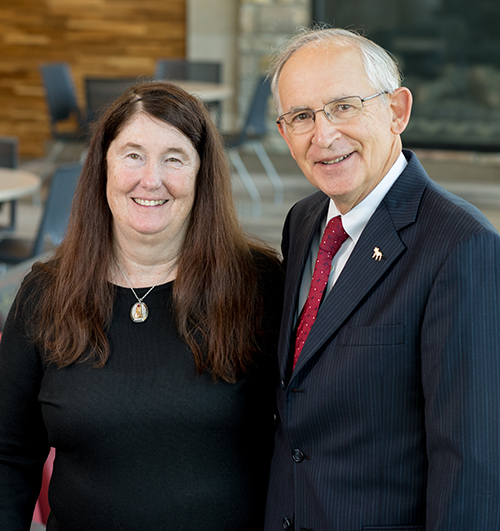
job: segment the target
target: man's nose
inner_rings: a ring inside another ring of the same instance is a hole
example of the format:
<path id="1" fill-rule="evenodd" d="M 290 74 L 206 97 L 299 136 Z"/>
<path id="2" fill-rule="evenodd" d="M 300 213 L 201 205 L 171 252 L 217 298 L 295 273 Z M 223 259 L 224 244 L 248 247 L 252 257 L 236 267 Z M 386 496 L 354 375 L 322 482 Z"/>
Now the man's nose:
<path id="1" fill-rule="evenodd" d="M 320 147 L 325 148 L 329 147 L 333 141 L 338 139 L 341 135 L 337 125 L 328 118 L 324 111 L 317 111 L 315 115 L 312 143 L 313 143 Z"/>

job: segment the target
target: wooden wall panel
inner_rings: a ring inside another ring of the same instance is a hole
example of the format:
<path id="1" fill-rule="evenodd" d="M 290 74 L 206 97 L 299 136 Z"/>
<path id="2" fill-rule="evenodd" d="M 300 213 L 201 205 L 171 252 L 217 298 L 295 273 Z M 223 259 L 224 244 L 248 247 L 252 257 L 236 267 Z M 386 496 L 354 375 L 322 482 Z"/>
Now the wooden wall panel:
<path id="1" fill-rule="evenodd" d="M 38 68 L 41 63 L 54 61 L 66 61 L 71 65 L 80 102 L 84 106 L 83 80 L 85 76 L 149 76 L 153 74 L 156 59 L 160 57 L 185 57 L 186 27 L 185 0 L 0 0 L 0 135 L 14 135 L 20 138 L 21 156 L 42 156 L 45 151 L 45 143 L 50 137 L 49 124 L 43 89 Z"/>

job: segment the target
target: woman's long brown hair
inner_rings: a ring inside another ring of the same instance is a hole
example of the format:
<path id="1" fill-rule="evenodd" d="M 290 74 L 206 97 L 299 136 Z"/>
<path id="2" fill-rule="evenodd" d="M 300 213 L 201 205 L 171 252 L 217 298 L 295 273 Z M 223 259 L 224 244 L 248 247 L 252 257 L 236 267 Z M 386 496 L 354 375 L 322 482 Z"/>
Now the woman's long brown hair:
<path id="1" fill-rule="evenodd" d="M 190 139 L 200 156 L 201 164 L 197 178 L 194 204 L 178 264 L 178 271 L 174 284 L 174 306 L 178 331 L 193 351 L 199 372 L 210 371 L 214 378 L 232 382 L 250 366 L 257 350 L 257 337 L 261 331 L 262 303 L 255 255 L 261 252 L 277 264 L 276 254 L 267 247 L 249 242 L 240 227 L 232 195 L 230 174 L 220 136 L 203 104 L 174 84 L 157 82 L 136 85 L 124 93 L 106 112 L 96 125 L 78 184 L 66 237 L 49 262 L 36 264 L 23 289 L 33 293 L 32 331 L 34 340 L 45 353 L 46 360 L 62 367 L 84 360 L 92 360 L 97 367 L 103 367 L 110 355 L 106 332 L 111 320 L 115 294 L 114 287 L 108 282 L 113 242 L 111 213 L 106 198 L 106 155 L 111 143 L 132 118 L 141 112 L 176 127 Z M 41 283 L 44 289 L 35 289 Z"/>

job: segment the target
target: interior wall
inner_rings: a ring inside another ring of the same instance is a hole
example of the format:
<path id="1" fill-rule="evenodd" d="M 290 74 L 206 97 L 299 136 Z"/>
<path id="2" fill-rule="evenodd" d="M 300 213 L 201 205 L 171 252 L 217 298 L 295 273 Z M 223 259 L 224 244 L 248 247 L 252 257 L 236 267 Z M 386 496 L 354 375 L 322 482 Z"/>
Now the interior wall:
<path id="1" fill-rule="evenodd" d="M 235 0 L 187 0 L 187 49 L 186 54 L 189 59 L 217 61 L 222 64 L 223 83 L 231 85 L 235 88 L 235 93 L 231 99 L 226 100 L 223 104 L 223 118 L 222 127 L 225 131 L 234 129 L 236 117 L 236 93 L 238 85 L 238 73 L 237 69 L 238 57 L 238 16 L 239 2 Z"/>
<path id="2" fill-rule="evenodd" d="M 186 0 L 57 0 L 17 0 L 0 3 L 0 135 L 11 135 L 20 137 L 21 156 L 42 156 L 45 151 L 45 141 L 50 138 L 49 120 L 38 68 L 41 63 L 53 61 L 67 61 L 72 68 L 80 101 L 84 103 L 83 82 L 84 76 L 149 76 L 153 74 L 155 61 L 158 57 L 184 57 L 186 53 Z"/>

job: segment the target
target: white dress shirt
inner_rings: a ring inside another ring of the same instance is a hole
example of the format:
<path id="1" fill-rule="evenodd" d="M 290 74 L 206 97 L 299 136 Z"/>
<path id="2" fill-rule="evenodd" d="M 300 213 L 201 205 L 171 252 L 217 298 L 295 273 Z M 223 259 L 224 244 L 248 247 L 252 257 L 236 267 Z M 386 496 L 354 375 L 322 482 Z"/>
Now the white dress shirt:
<path id="1" fill-rule="evenodd" d="M 321 239 L 327 224 L 331 218 L 340 215 L 344 229 L 349 236 L 332 260 L 332 268 L 329 278 L 327 289 L 329 291 L 337 280 L 353 250 L 362 232 L 373 214 L 389 190 L 408 164 L 402 152 L 396 161 L 385 176 L 366 198 L 344 215 L 341 215 L 333 200 L 330 199 L 329 208 L 326 219 L 321 223 L 318 231 L 313 239 L 304 271 L 300 289 L 296 316 L 297 320 L 307 299 L 313 274 Z"/>

